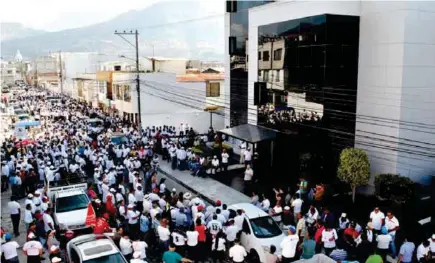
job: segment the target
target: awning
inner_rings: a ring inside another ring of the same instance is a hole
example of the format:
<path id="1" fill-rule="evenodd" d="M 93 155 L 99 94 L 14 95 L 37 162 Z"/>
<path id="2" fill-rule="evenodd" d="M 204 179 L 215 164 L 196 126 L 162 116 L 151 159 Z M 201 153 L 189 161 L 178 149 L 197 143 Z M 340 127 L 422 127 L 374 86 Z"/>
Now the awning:
<path id="1" fill-rule="evenodd" d="M 255 143 L 268 140 L 273 140 L 276 136 L 276 131 L 264 127 L 248 124 L 244 124 L 230 128 L 224 129 L 219 132 L 238 139 L 251 143 Z"/>

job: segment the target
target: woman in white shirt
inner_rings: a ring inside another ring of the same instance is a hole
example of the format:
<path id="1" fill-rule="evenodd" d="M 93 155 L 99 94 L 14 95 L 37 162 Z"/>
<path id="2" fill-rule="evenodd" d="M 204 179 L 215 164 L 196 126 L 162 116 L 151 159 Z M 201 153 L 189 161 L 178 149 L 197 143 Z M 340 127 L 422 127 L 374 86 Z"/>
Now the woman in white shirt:
<path id="1" fill-rule="evenodd" d="M 167 221 L 168 220 L 164 219 L 160 222 L 162 223 L 157 227 L 157 230 L 159 238 L 160 246 L 162 250 L 160 251 L 166 251 L 168 250 L 171 233 L 170 232 L 167 225 Z"/>
<path id="2" fill-rule="evenodd" d="M 326 226 L 324 230 L 322 232 L 322 241 L 324 244 L 325 254 L 329 256 L 329 255 L 336 246 L 336 241 L 338 238 L 337 231 L 329 226 Z"/>
<path id="3" fill-rule="evenodd" d="M 133 250 L 132 245 L 132 243 L 127 234 L 124 234 L 120 240 L 120 242 L 119 244 L 121 252 L 127 261 L 128 263 L 132 257 Z"/>
<path id="4" fill-rule="evenodd" d="M 225 256 L 226 245 L 225 247 L 226 240 L 225 239 L 222 231 L 219 231 L 218 233 L 212 241 L 212 254 L 213 262 L 217 262 L 219 260 L 220 262 L 224 262 Z"/>

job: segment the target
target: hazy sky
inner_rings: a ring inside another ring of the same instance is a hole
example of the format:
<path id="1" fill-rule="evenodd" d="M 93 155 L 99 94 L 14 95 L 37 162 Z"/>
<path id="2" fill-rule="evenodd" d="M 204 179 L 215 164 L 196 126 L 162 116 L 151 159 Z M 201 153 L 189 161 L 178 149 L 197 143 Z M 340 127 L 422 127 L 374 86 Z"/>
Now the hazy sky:
<path id="1" fill-rule="evenodd" d="M 136 9 L 143 9 L 152 4 L 161 0 L 13 0 L 11 1 L 2 1 L 2 8 L 0 8 L 0 18 L 2 22 L 17 22 L 22 24 L 27 27 L 52 31 L 56 31 L 64 29 L 86 26 L 111 19 L 122 13 Z M 216 13 L 223 12 L 221 5 L 221 0 L 208 0 L 206 5 L 213 9 L 217 9 Z"/>

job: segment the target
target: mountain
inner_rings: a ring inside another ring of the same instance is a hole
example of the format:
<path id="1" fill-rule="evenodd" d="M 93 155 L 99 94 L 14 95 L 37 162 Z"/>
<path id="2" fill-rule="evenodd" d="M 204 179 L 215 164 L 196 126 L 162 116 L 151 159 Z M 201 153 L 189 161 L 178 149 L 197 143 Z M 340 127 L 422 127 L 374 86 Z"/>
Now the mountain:
<path id="1" fill-rule="evenodd" d="M 1 22 L 0 25 L 1 29 L 1 33 L 0 37 L 1 41 L 11 40 L 20 38 L 24 38 L 26 37 L 39 35 L 45 33 L 45 31 L 28 28 L 24 27 L 22 24 L 18 23 Z"/>
<path id="2" fill-rule="evenodd" d="M 2 48 L 1 52 L 3 57 L 9 57 L 14 55 L 18 48 L 25 58 L 31 58 L 59 50 L 66 52 L 97 52 L 110 56 L 123 54 L 128 57 L 134 57 L 134 48 L 114 34 L 115 30 L 122 31 L 139 30 L 139 36 L 140 56 L 152 56 L 154 47 L 154 56 L 169 57 L 181 57 L 214 60 L 222 60 L 224 45 L 224 5 L 222 0 L 222 8 L 215 10 L 211 10 L 206 1 L 161 1 L 143 10 L 126 12 L 109 21 L 81 28 L 71 29 L 54 32 L 48 32 L 38 35 L 2 41 Z M 130 40 L 134 44 L 134 36 L 124 36 Z"/>

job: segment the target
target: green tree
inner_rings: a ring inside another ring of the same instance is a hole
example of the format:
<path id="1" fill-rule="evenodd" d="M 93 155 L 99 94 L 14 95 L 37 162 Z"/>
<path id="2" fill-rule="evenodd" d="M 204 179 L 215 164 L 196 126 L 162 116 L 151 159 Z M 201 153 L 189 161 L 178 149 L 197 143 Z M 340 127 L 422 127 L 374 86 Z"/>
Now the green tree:
<path id="1" fill-rule="evenodd" d="M 362 186 L 367 185 L 370 178 L 370 165 L 367 153 L 364 150 L 355 148 L 346 148 L 341 152 L 338 170 L 338 178 L 342 181 L 350 185 L 352 192 L 352 201 L 355 202 L 355 196 L 356 188 Z"/>

